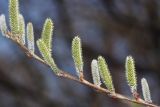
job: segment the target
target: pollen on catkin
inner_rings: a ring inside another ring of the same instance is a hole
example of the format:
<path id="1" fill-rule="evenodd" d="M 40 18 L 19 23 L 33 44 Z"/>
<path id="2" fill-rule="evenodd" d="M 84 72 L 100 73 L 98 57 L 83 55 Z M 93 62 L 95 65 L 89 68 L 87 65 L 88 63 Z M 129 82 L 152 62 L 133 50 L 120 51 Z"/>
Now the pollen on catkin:
<path id="1" fill-rule="evenodd" d="M 45 21 L 43 28 L 42 34 L 41 37 L 49 50 L 50 52 L 52 49 L 52 42 L 53 28 L 53 23 L 51 19 L 49 18 L 48 17 Z"/>
<path id="2" fill-rule="evenodd" d="M 41 54 L 43 57 L 45 61 L 46 63 L 47 61 L 47 63 L 56 74 L 60 72 L 59 68 L 57 66 L 54 61 L 55 60 L 51 57 L 51 53 L 48 49 L 48 48 L 45 43 L 42 39 L 38 39 L 40 40 L 37 40 L 37 45 Z"/>
<path id="3" fill-rule="evenodd" d="M 132 93 L 135 93 L 133 92 L 137 91 L 137 80 L 135 68 L 134 58 L 133 60 L 132 56 L 127 56 L 125 64 L 125 68 L 126 70 L 125 69 L 126 73 L 126 77 L 128 84 L 130 87 Z"/>
<path id="4" fill-rule="evenodd" d="M 76 69 L 78 76 L 80 76 L 80 72 L 83 72 L 83 63 L 82 52 L 81 43 L 81 39 L 77 36 L 73 39 L 72 44 L 72 58 L 73 58 Z"/>
<path id="5" fill-rule="evenodd" d="M 102 56 L 99 56 L 98 59 L 98 66 L 100 73 L 100 75 L 104 83 L 108 89 L 110 91 L 115 92 L 114 86 L 113 85 L 112 78 L 110 74 L 110 72 L 108 68 L 108 66 L 105 60 Z"/>
<path id="6" fill-rule="evenodd" d="M 9 19 L 10 24 L 10 28 L 12 33 L 15 34 L 19 34 L 19 0 L 9 0 L 9 17 L 10 21 Z"/>

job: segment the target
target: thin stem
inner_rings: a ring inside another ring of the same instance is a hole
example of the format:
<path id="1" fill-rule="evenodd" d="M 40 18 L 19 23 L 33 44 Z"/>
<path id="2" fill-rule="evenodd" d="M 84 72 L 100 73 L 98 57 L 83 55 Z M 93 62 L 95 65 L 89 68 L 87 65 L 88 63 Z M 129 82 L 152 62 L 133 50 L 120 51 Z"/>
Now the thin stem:
<path id="1" fill-rule="evenodd" d="M 57 74 L 57 76 L 65 78 L 78 82 L 91 88 L 96 90 L 101 93 L 103 93 L 111 97 L 111 98 L 118 99 L 127 103 L 129 103 L 129 102 L 138 104 L 143 105 L 149 107 L 160 107 L 160 106 L 158 106 L 154 104 L 146 102 L 142 99 L 139 98 L 138 100 L 135 100 L 124 96 L 120 94 L 111 92 L 108 90 L 102 87 L 99 87 L 95 85 L 92 83 L 91 83 L 83 78 L 81 78 L 79 79 L 64 71 L 59 71 L 61 72 Z M 33 58 L 42 63 L 48 66 L 49 66 L 44 60 L 35 54 L 31 52 L 23 45 L 18 41 L 18 38 L 15 38 L 15 36 L 9 32 L 7 32 L 6 35 L 14 42 L 18 45 L 19 45 L 21 49 L 25 52 L 28 57 Z"/>

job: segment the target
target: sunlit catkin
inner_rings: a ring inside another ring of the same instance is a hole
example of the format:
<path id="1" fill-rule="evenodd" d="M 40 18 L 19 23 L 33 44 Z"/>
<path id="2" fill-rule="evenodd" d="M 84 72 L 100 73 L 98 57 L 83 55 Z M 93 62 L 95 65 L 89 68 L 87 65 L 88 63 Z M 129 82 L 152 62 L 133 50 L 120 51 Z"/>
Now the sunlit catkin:
<path id="1" fill-rule="evenodd" d="M 105 60 L 102 56 L 99 56 L 98 59 L 98 66 L 100 73 L 100 75 L 104 83 L 108 89 L 110 91 L 115 92 L 114 86 L 113 85 L 112 78 L 110 74 L 110 72 L 108 68 L 108 66 Z"/>
<path id="2" fill-rule="evenodd" d="M 48 17 L 45 21 L 43 28 L 42 34 L 41 37 L 46 45 L 49 51 L 53 50 L 52 49 L 52 42 L 53 28 L 53 23 L 51 19 L 49 18 Z"/>
<path id="3" fill-rule="evenodd" d="M 42 39 L 38 39 L 40 40 L 37 40 L 37 45 L 39 49 L 39 51 L 40 51 L 42 56 L 43 56 L 44 59 L 51 68 L 56 74 L 60 72 L 60 71 L 54 61 L 52 57 L 51 58 L 51 53 L 48 49 L 48 48 L 45 43 Z"/>
<path id="4" fill-rule="evenodd" d="M 126 71 L 125 69 L 126 73 L 126 77 L 128 84 L 129 85 L 132 92 L 133 94 L 136 90 L 137 92 L 137 80 L 135 68 L 134 58 L 133 60 L 132 56 L 127 56 L 125 64 L 125 67 Z"/>
<path id="5" fill-rule="evenodd" d="M 80 76 L 80 72 L 83 72 L 83 63 L 82 52 L 81 43 L 81 39 L 77 36 L 73 39 L 72 44 L 72 56 L 75 64 L 76 70 L 78 75 Z"/>
<path id="6" fill-rule="evenodd" d="M 10 24 L 10 28 L 12 33 L 14 34 L 18 34 L 19 32 L 19 0 L 9 0 L 9 17 L 10 21 L 9 19 Z"/>

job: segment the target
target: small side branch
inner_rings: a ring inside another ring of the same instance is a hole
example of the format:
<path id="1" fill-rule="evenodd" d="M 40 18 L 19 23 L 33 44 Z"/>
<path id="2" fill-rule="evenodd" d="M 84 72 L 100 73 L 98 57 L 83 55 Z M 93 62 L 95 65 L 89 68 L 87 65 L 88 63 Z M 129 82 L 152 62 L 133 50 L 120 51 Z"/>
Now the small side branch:
<path id="1" fill-rule="evenodd" d="M 160 107 L 160 106 L 158 106 L 154 104 L 146 102 L 142 99 L 139 98 L 138 100 L 131 99 L 120 94 L 116 93 L 114 93 L 104 88 L 97 86 L 92 83 L 91 83 L 83 78 L 81 78 L 79 79 L 64 71 L 60 71 L 57 75 L 57 76 L 65 78 L 71 80 L 78 82 L 81 84 L 85 85 L 91 88 L 96 90 L 101 93 L 103 93 L 111 97 L 112 98 L 120 100 L 128 103 L 131 102 L 129 103 L 134 103 L 142 105 L 149 107 Z M 28 48 L 23 45 L 19 42 L 19 38 L 15 38 L 15 36 L 9 32 L 6 33 L 6 34 L 10 40 L 11 39 L 14 42 L 25 52 L 28 57 L 33 58 L 39 62 L 40 62 L 48 66 L 49 66 L 45 61 L 38 56 L 29 51 Z"/>

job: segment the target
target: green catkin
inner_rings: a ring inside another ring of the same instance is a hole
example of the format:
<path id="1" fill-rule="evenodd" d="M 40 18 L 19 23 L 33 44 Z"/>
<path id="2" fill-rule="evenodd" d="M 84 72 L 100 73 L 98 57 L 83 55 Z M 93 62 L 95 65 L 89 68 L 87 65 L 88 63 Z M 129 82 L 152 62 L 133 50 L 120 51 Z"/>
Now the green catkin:
<path id="1" fill-rule="evenodd" d="M 10 28 L 12 33 L 14 34 L 18 34 L 19 32 L 19 1 L 17 0 L 9 0 L 9 17 L 10 21 L 9 19 L 10 23 Z"/>
<path id="2" fill-rule="evenodd" d="M 144 78 L 142 78 L 141 81 L 142 90 L 143 96 L 145 101 L 152 103 L 150 92 L 150 91 L 147 80 Z"/>
<path id="3" fill-rule="evenodd" d="M 32 52 L 34 53 L 35 48 L 34 43 L 34 34 L 33 25 L 30 21 L 27 25 L 27 39 L 28 49 Z"/>
<path id="4" fill-rule="evenodd" d="M 72 44 L 72 55 L 75 65 L 78 76 L 80 76 L 80 72 L 83 72 L 83 65 L 82 52 L 81 43 L 81 39 L 77 36 L 73 39 Z"/>
<path id="5" fill-rule="evenodd" d="M 96 86 L 100 86 L 101 84 L 100 76 L 98 66 L 97 60 L 93 59 L 91 63 L 91 68 L 92 74 L 93 82 Z"/>
<path id="6" fill-rule="evenodd" d="M 108 89 L 110 91 L 115 92 L 114 86 L 113 85 L 112 78 L 110 74 L 110 72 L 108 68 L 108 66 L 105 60 L 102 56 L 99 56 L 98 59 L 98 66 L 100 74 L 101 77 L 104 83 Z"/>
<path id="7" fill-rule="evenodd" d="M 53 23 L 51 19 L 49 18 L 48 17 L 45 21 L 43 28 L 42 35 L 41 36 L 44 42 L 49 50 L 50 52 L 52 49 L 52 42 L 53 28 Z"/>
<path id="8" fill-rule="evenodd" d="M 21 41 L 24 46 L 25 43 L 25 23 L 23 15 L 19 14 L 19 33 Z"/>
<path id="9" fill-rule="evenodd" d="M 51 53 L 48 49 L 48 48 L 45 43 L 42 39 L 38 39 L 40 40 L 37 40 L 37 45 L 41 53 L 41 54 L 46 62 L 48 63 L 51 68 L 56 74 L 60 72 L 60 71 L 54 61 L 52 57 L 51 58 Z"/>
<path id="10" fill-rule="evenodd" d="M 133 92 L 137 91 L 137 80 L 135 68 L 134 58 L 133 60 L 132 56 L 127 56 L 125 66 L 126 71 L 125 69 L 126 73 L 126 77 L 128 84 L 130 87 L 132 93 L 135 93 Z"/>
<path id="11" fill-rule="evenodd" d="M 7 35 L 5 33 L 7 32 L 7 28 L 5 16 L 3 13 L 1 16 L 0 14 L 0 29 L 2 33 L 3 36 Z"/>

